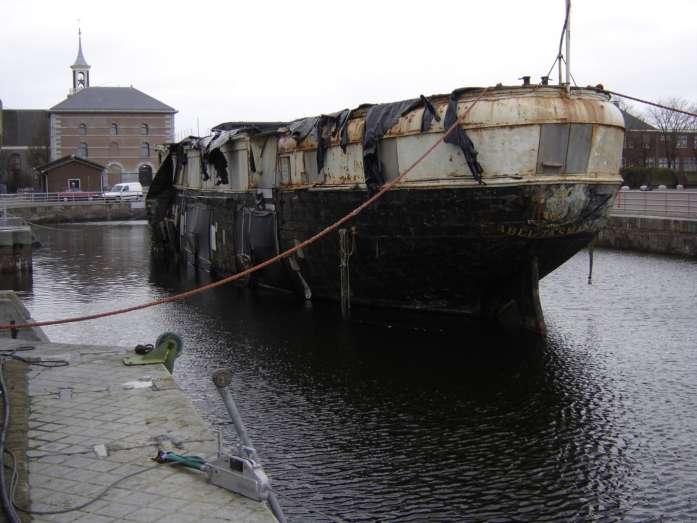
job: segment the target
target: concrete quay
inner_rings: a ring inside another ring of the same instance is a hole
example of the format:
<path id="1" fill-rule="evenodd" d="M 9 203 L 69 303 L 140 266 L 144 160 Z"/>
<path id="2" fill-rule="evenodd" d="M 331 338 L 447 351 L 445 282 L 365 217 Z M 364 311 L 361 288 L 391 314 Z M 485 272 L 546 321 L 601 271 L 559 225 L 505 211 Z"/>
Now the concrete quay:
<path id="1" fill-rule="evenodd" d="M 134 352 L 122 347 L 50 343 L 39 329 L 20 331 L 18 339 L 11 339 L 5 330 L 0 338 L 0 354 L 12 354 L 32 361 L 33 365 L 5 356 L 5 375 L 10 401 L 10 424 L 6 445 L 17 457 L 19 480 L 15 497 L 17 505 L 30 509 L 31 514 L 19 512 L 23 521 L 134 522 L 276 522 L 266 505 L 209 484 L 202 473 L 172 465 L 155 463 L 152 459 L 159 449 L 209 458 L 216 456 L 217 440 L 163 365 L 124 366 L 122 360 Z M 0 321 L 29 319 L 29 314 L 12 292 L 0 293 Z M 56 360 L 66 362 L 60 366 L 39 366 Z M 6 479 L 11 477 L 10 469 L 6 468 Z M 5 463 L 11 462 L 6 453 Z"/>
<path id="2" fill-rule="evenodd" d="M 697 219 L 689 219 L 661 216 L 631 215 L 615 215 L 611 214 L 605 227 L 599 231 L 596 241 L 596 245 L 624 250 L 629 250 L 661 254 L 677 255 L 689 257 L 697 257 Z"/>
<path id="3" fill-rule="evenodd" d="M 144 201 L 107 203 L 102 201 L 47 202 L 16 202 L 12 204 L 6 203 L 7 212 L 13 216 L 21 218 L 33 223 L 59 223 L 93 221 L 143 220 L 147 218 L 146 210 Z"/>
<path id="4" fill-rule="evenodd" d="M 596 245 L 619 249 L 692 257 L 697 257 L 697 190 L 660 189 L 653 191 L 621 190 L 617 194 L 614 205 L 609 214 L 607 224 L 599 233 L 596 240 Z"/>
<path id="5" fill-rule="evenodd" d="M 30 272 L 32 269 L 32 260 L 33 238 L 31 228 L 24 220 L 2 216 L 0 219 L 0 273 Z"/>

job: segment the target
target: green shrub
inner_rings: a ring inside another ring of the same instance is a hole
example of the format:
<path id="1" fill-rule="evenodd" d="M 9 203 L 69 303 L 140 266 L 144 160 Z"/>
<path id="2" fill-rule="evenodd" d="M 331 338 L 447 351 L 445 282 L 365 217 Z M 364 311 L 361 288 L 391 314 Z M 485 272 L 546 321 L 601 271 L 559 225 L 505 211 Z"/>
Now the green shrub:
<path id="1" fill-rule="evenodd" d="M 670 187 L 674 187 L 679 183 L 685 183 L 685 175 L 681 173 L 676 173 L 673 169 L 656 167 L 649 168 L 639 167 L 628 167 L 620 170 L 624 185 L 628 185 L 630 188 L 637 189 L 643 185 L 653 186 L 664 185 Z"/>

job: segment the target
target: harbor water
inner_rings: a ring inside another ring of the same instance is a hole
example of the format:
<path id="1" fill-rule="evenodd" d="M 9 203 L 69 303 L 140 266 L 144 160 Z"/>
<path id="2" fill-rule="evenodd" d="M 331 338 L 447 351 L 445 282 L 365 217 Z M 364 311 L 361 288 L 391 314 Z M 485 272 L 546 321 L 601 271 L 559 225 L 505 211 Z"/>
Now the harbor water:
<path id="1" fill-rule="evenodd" d="M 163 332 L 173 331 L 184 339 L 185 351 L 176 364 L 175 377 L 209 423 L 223 429 L 227 443 L 235 442 L 234 431 L 210 378 L 212 370 L 224 366 L 233 369 L 233 393 L 254 444 L 291 521 L 635 520 L 696 520 L 697 512 L 697 260 L 596 249 L 592 286 L 587 284 L 588 254 L 583 251 L 541 282 L 541 296 L 549 331 L 542 339 L 454 317 L 354 308 L 351 320 L 342 320 L 338 304 L 303 302 L 292 296 L 231 285 L 179 302 L 101 320 L 44 328 L 51 341 L 132 346 L 152 342 Z M 143 221 L 59 226 L 36 230 L 43 246 L 34 252 L 34 275 L 4 278 L 2 288 L 15 288 L 36 320 L 64 318 L 147 302 L 208 282 L 208 275 L 150 260 L 148 227 Z"/>

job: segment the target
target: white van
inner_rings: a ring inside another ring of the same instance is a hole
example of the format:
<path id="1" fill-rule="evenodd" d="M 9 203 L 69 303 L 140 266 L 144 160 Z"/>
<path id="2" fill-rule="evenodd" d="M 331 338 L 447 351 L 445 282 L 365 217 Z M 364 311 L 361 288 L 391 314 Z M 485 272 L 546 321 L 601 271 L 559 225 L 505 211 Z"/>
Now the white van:
<path id="1" fill-rule="evenodd" d="M 128 182 L 126 183 L 120 183 L 115 185 L 109 190 L 101 195 L 103 198 L 115 200 L 135 200 L 143 198 L 143 188 L 140 182 Z"/>

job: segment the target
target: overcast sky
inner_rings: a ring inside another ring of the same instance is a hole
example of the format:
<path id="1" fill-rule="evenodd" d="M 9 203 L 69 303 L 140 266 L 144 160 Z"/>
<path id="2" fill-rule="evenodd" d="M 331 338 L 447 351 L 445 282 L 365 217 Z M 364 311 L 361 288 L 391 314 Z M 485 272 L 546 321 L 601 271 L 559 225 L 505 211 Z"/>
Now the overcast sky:
<path id="1" fill-rule="evenodd" d="M 91 0 L 23 1 L 4 2 L 0 38 L 0 98 L 6 108 L 46 109 L 63 100 L 71 86 L 70 66 L 76 58 L 78 18 L 82 29 L 84 55 L 91 68 L 91 86 L 133 86 L 177 109 L 177 136 L 197 132 L 197 119 L 201 134 L 217 123 L 234 120 L 286 120 L 354 107 L 364 102 L 384 102 L 450 91 L 456 87 L 519 83 L 518 78 L 526 74 L 536 79 L 547 73 L 555 57 L 564 15 L 564 0 L 398 1 L 373 0 L 331 1 L 216 1 L 194 2 L 130 0 L 109 3 Z M 643 98 L 656 99 L 677 96 L 697 103 L 697 0 L 573 0 L 571 70 L 579 85 L 603 83 L 606 88 Z"/>

